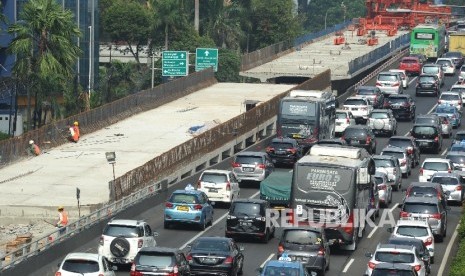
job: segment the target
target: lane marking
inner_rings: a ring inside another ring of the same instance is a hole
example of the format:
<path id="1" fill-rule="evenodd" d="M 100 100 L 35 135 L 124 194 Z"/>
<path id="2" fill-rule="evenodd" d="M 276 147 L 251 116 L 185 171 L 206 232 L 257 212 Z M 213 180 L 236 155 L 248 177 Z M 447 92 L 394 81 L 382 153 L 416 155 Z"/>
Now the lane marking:
<path id="1" fill-rule="evenodd" d="M 446 154 L 447 150 L 446 148 L 441 154 L 441 156 L 444 156 Z"/>
<path id="2" fill-rule="evenodd" d="M 414 82 L 417 78 L 417 76 L 413 77 L 415 78 L 412 78 L 411 82 L 410 80 L 408 84 L 410 87 L 410 84 Z"/>
<path id="3" fill-rule="evenodd" d="M 270 254 L 266 260 L 259 266 L 262 268 L 263 268 L 263 267 L 267 261 L 268 261 L 272 258 L 273 258 L 275 254 L 273 253 L 271 254 Z"/>
<path id="4" fill-rule="evenodd" d="M 353 257 L 352 259 L 350 259 L 346 266 L 344 268 L 342 272 L 342 273 L 346 273 L 351 265 L 354 261 Z"/>
<path id="5" fill-rule="evenodd" d="M 367 237 L 369 240 L 372 237 L 379 227 L 377 224 L 372 230 Z M 391 214 L 396 207 L 397 209 L 398 204 L 397 202 L 390 210 L 389 208 L 389 212 L 391 212 Z"/>
<path id="6" fill-rule="evenodd" d="M 397 203 L 390 209 L 389 210 L 391 213 L 398 207 L 399 203 Z"/>
<path id="7" fill-rule="evenodd" d="M 212 223 L 212 225 L 207 228 L 203 231 L 200 232 L 193 237 L 180 247 L 180 249 L 184 249 L 196 239 L 204 234 L 214 226 L 227 217 L 228 213 L 228 212 L 222 216 Z M 253 198 L 260 194 L 260 191 L 257 192 L 248 198 Z"/>
<path id="8" fill-rule="evenodd" d="M 452 256 L 450 255 L 451 253 L 452 245 L 454 244 L 458 234 L 458 229 L 460 225 L 461 221 L 459 219 L 459 221 L 450 240 L 444 253 L 443 256 Z M 447 261 L 442 261 L 441 260 L 441 265 L 438 271 L 438 276 L 442 276 L 444 272 L 444 271 Z M 447 258 L 445 259 L 447 260 Z"/>

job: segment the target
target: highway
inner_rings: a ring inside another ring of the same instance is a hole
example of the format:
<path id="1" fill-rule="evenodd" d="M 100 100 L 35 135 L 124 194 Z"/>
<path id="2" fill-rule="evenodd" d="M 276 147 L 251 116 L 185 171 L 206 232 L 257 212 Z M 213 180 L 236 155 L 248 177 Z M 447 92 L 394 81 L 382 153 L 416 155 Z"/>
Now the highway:
<path id="1" fill-rule="evenodd" d="M 129 219 L 145 219 L 158 234 L 157 245 L 169 247 L 184 248 L 195 239 L 200 236 L 224 236 L 227 211 L 226 207 L 215 206 L 215 220 L 212 226 L 201 232 L 194 228 L 182 227 L 163 229 L 163 212 L 164 204 L 159 204 L 136 216 Z M 390 234 L 386 231 L 387 227 L 367 229 L 355 252 L 343 251 L 332 247 L 330 263 L 330 269 L 326 275 L 363 275 L 367 265 L 368 258 L 364 256 L 366 252 L 374 252 L 376 245 L 380 242 L 386 241 Z M 253 241 L 239 241 L 240 245 L 244 246 L 245 250 L 244 275 L 257 275 L 256 269 L 267 260 L 274 258 L 277 251 L 278 239 L 281 231 L 277 228 L 276 237 L 270 240 L 268 245 Z M 461 212 L 461 206 L 452 206 L 448 214 L 447 236 L 442 243 L 436 243 L 435 263 L 432 267 L 431 275 L 441 275 L 439 270 L 444 270 L 442 275 L 446 275 L 450 262 L 450 251 L 451 238 L 460 218 Z M 54 275 L 57 265 L 66 254 L 70 252 L 97 252 L 99 237 L 95 237 L 92 241 L 77 248 L 69 248 L 68 252 L 63 252 L 63 256 L 59 259 L 50 261 L 48 265 L 37 269 L 33 275 Z M 405 91 L 416 99 L 416 115 L 430 113 L 438 99 L 434 97 L 415 97 L 415 78 L 411 77 L 409 88 Z M 241 189 L 241 197 L 257 197 L 259 193 L 258 184 L 242 184 Z M 387 209 L 392 212 L 397 220 L 399 213 L 398 203 L 402 201 L 404 191 L 393 192 L 393 201 Z M 412 122 L 399 121 L 396 135 L 403 135 L 408 133 L 412 126 Z M 407 179 L 403 179 L 403 187 L 407 187 L 410 182 L 418 180 L 418 167 L 412 170 L 412 175 Z M 377 152 L 379 153 L 387 143 L 387 137 L 377 137 Z M 446 77 L 446 83 L 442 90 L 443 92 L 456 81 L 457 77 Z M 116 275 L 129 275 L 129 267 L 120 267 Z M 444 139 L 442 155 L 445 155 L 445 151 L 450 145 L 452 139 Z M 437 157 L 437 154 L 422 153 L 421 157 L 422 161 L 429 157 Z M 229 168 L 230 163 L 227 161 L 219 165 L 225 168 Z M 263 146 L 252 146 L 256 150 L 262 150 Z M 183 188 L 186 183 L 180 183 L 178 188 Z M 366 85 L 374 85 L 373 80 Z M 289 168 L 280 168 L 280 170 L 289 170 Z M 461 129 L 465 128 L 463 123 Z"/>

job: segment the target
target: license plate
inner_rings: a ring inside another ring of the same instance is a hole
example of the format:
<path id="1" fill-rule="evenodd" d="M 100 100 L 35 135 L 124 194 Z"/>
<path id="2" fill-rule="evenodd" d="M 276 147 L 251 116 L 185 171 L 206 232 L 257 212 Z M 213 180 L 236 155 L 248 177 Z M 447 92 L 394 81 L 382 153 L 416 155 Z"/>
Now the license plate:
<path id="1" fill-rule="evenodd" d="M 286 151 L 280 150 L 279 150 L 275 152 L 277 155 L 282 155 L 286 154 Z"/>
<path id="2" fill-rule="evenodd" d="M 420 145 L 423 146 L 428 146 L 429 143 L 427 142 L 420 142 Z"/>
<path id="3" fill-rule="evenodd" d="M 209 189 L 209 192 L 214 193 L 218 193 L 218 190 L 216 189 Z"/>
<path id="4" fill-rule="evenodd" d="M 254 170 L 254 168 L 249 168 L 245 167 L 244 169 L 243 167 L 243 171 L 248 172 L 253 172 Z"/>
<path id="5" fill-rule="evenodd" d="M 250 226 L 253 224 L 250 222 L 240 222 L 240 225 L 243 226 Z"/>
<path id="6" fill-rule="evenodd" d="M 359 144 L 361 143 L 357 140 L 354 140 L 350 141 L 350 144 Z"/>
<path id="7" fill-rule="evenodd" d="M 391 108 L 394 109 L 399 109 L 402 107 L 399 105 L 392 105 Z"/>
<path id="8" fill-rule="evenodd" d="M 177 209 L 179 211 L 187 211 L 185 212 L 189 211 L 189 207 L 187 206 L 178 206 Z"/>

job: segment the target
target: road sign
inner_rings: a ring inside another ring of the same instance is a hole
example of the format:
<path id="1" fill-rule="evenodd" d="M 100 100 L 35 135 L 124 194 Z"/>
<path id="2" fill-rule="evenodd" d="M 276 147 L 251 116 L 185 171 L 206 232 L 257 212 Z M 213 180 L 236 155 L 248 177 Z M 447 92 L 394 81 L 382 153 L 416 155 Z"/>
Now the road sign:
<path id="1" fill-rule="evenodd" d="M 218 68 L 218 49 L 212 48 L 197 48 L 196 50 L 196 54 L 195 71 L 199 71 L 212 67 L 215 72 L 217 72 Z"/>
<path id="2" fill-rule="evenodd" d="M 188 51 L 162 51 L 162 76 L 188 76 Z"/>

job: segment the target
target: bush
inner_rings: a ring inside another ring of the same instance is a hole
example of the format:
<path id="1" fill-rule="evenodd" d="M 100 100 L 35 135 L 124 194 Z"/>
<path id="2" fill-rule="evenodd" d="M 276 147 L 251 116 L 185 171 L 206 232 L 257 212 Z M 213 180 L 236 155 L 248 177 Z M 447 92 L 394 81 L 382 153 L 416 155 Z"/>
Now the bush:
<path id="1" fill-rule="evenodd" d="M 452 262 L 451 268 L 449 274 L 449 276 L 461 276 L 465 275 L 465 262 L 463 261 L 465 258 L 465 240 L 462 240 L 460 244 L 459 243 L 459 248 L 457 253 Z M 462 218 L 461 229 L 463 224 L 463 219 Z"/>
<path id="2" fill-rule="evenodd" d="M 463 243 L 464 247 L 465 245 L 465 218 L 463 214 L 461 219 L 460 224 L 458 228 L 458 234 L 459 242 Z"/>
<path id="3" fill-rule="evenodd" d="M 0 141 L 3 140 L 5 140 L 11 138 L 8 134 L 1 132 L 0 133 Z"/>

